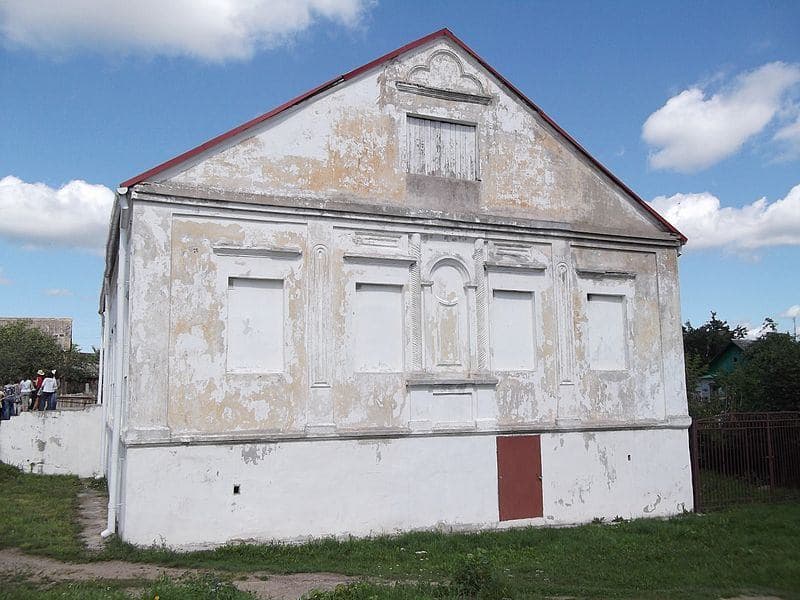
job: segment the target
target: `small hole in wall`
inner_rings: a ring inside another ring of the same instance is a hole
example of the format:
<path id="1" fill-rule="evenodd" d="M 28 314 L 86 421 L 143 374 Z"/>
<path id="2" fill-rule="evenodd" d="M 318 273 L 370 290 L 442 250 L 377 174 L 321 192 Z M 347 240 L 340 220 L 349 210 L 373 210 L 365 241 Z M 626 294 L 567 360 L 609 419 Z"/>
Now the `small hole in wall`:
<path id="1" fill-rule="evenodd" d="M 233 494 L 235 495 L 239 495 L 240 493 L 240 485 L 238 484 L 234 484 L 233 487 Z"/>
<path id="2" fill-rule="evenodd" d="M 629 453 L 627 456 L 627 460 L 630 461 L 631 461 L 631 456 Z"/>

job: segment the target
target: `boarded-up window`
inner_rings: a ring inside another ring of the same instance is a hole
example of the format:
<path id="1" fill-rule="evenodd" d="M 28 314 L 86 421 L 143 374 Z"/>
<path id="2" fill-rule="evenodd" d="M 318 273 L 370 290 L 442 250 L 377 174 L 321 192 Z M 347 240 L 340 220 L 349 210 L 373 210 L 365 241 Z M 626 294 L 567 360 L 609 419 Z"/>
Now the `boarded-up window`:
<path id="1" fill-rule="evenodd" d="M 627 368 L 625 301 L 625 297 L 621 295 L 588 294 L 587 347 L 587 356 L 590 368 L 594 370 L 623 370 Z"/>
<path id="2" fill-rule="evenodd" d="M 491 335 L 492 365 L 495 370 L 531 370 L 534 366 L 534 322 L 533 318 L 534 300 L 533 293 L 526 291 L 494 290 L 491 305 Z"/>
<path id="3" fill-rule="evenodd" d="M 403 309 L 402 286 L 394 285 L 357 283 L 355 298 L 355 370 L 363 372 L 398 372 L 403 370 Z"/>
<path id="4" fill-rule="evenodd" d="M 409 163 L 409 173 L 471 180 L 477 179 L 477 159 L 476 126 L 409 116 L 408 121 L 408 153 Z"/>
<path id="5" fill-rule="evenodd" d="M 227 371 L 232 372 L 258 373 L 265 372 L 282 372 L 284 365 L 284 297 L 282 280 L 243 278 L 230 278 L 228 283 L 227 348 Z"/>

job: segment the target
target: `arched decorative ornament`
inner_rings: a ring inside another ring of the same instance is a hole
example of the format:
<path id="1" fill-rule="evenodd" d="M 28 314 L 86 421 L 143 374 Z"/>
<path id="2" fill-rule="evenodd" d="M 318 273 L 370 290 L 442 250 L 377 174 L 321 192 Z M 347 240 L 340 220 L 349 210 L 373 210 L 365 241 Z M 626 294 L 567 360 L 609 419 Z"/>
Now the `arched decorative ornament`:
<path id="1" fill-rule="evenodd" d="M 470 305 L 474 290 L 469 270 L 461 260 L 453 257 L 445 257 L 434 261 L 427 270 L 428 280 L 424 282 L 425 293 L 425 329 L 428 335 L 428 347 L 432 361 L 431 368 L 436 369 L 467 371 L 470 365 Z"/>
<path id="2" fill-rule="evenodd" d="M 465 72 L 464 66 L 460 58 L 452 51 L 445 49 L 439 49 L 431 54 L 425 63 L 411 67 L 407 73 L 405 79 L 396 83 L 398 90 L 447 100 L 482 104 L 487 105 L 492 101 L 492 96 L 486 93 L 484 84 L 475 76 Z"/>

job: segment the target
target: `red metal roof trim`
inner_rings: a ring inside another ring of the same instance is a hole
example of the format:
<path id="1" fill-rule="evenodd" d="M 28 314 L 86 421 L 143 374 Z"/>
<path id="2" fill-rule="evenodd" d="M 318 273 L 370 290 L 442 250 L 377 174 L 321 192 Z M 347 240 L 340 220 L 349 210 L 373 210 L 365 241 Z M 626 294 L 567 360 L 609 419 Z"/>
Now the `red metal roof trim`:
<path id="1" fill-rule="evenodd" d="M 529 98 L 499 73 L 474 51 L 448 29 L 443 28 L 384 55 L 339 77 L 333 79 L 237 127 L 123 182 L 120 187 L 130 187 L 183 162 L 305 101 L 339 83 L 356 77 L 384 63 L 440 37 L 448 38 L 471 56 L 505 86 L 514 93 L 589 160 L 593 164 L 636 201 L 670 232 L 678 235 L 682 243 L 686 243 L 689 239 L 664 218 L 607 168 L 595 158 Z"/>

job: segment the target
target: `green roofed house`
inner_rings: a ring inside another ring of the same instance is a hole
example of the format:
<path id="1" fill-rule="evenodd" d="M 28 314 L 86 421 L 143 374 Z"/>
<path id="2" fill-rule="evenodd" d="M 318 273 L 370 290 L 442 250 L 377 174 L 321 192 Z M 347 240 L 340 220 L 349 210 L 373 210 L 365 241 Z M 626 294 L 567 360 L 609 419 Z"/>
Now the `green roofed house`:
<path id="1" fill-rule="evenodd" d="M 746 350 L 752 342 L 752 340 L 742 339 L 735 339 L 730 341 L 726 347 L 711 361 L 708 371 L 705 375 L 699 378 L 696 390 L 701 400 L 708 400 L 711 396 L 718 388 L 716 380 L 719 375 L 726 375 L 734 371 L 744 361 L 744 354 Z"/>

